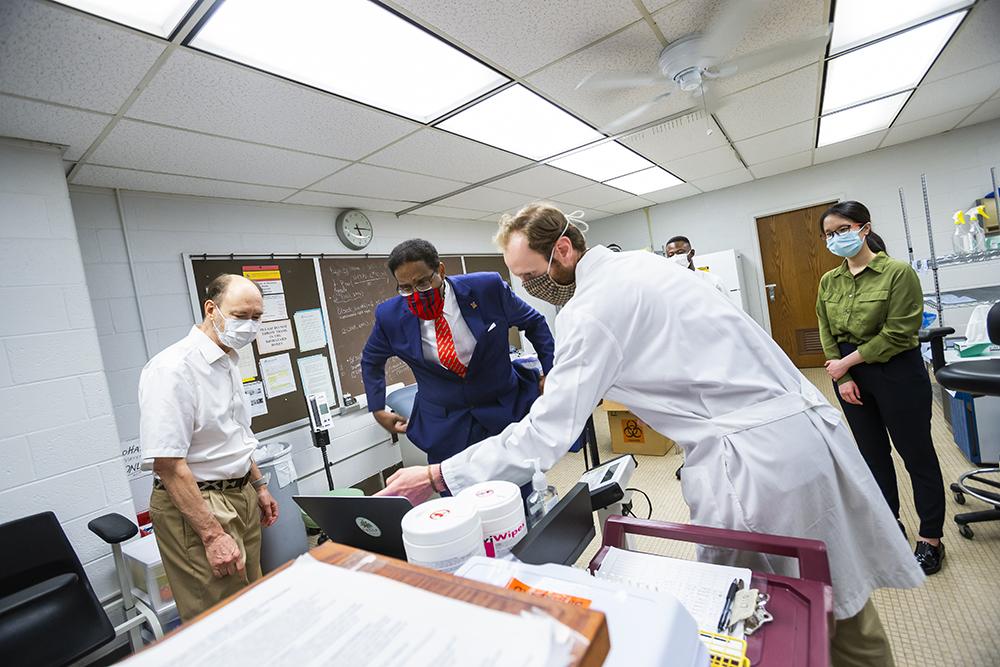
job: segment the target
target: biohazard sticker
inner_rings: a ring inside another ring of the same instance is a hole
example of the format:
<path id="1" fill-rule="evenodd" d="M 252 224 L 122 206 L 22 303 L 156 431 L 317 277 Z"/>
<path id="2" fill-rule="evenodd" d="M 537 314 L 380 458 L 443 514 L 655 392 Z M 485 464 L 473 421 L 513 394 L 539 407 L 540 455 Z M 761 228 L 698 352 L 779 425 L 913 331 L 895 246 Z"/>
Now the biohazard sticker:
<path id="1" fill-rule="evenodd" d="M 641 422 L 636 419 L 623 419 L 621 423 L 622 424 L 623 438 L 624 442 L 633 443 L 645 443 L 644 433 Z"/>

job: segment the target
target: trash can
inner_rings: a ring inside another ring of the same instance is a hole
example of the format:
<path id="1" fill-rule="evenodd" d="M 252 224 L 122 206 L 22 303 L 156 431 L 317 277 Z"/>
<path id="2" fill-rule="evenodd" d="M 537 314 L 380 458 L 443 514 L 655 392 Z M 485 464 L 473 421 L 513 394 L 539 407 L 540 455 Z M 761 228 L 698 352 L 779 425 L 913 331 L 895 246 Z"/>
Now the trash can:
<path id="1" fill-rule="evenodd" d="M 305 526 L 293 496 L 298 494 L 297 477 L 291 457 L 291 444 L 284 442 L 273 442 L 259 445 L 254 454 L 254 459 L 263 476 L 268 480 L 268 489 L 279 505 L 279 520 L 270 527 L 262 527 L 261 562 L 262 570 L 265 574 L 306 552 L 308 548 Z"/>

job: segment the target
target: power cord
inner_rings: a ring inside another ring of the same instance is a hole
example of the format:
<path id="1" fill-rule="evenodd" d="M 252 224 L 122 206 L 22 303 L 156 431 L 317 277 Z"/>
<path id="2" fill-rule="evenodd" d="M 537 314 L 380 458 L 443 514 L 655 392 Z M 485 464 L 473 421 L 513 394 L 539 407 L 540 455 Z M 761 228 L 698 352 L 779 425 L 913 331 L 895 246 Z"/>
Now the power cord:
<path id="1" fill-rule="evenodd" d="M 624 490 L 636 492 L 644 496 L 647 502 L 648 506 L 648 513 L 646 519 L 651 519 L 652 511 L 652 505 L 651 500 L 648 494 L 640 489 L 631 487 L 628 487 Z M 629 504 L 628 512 L 630 516 L 637 518 L 631 510 L 631 504 Z"/>

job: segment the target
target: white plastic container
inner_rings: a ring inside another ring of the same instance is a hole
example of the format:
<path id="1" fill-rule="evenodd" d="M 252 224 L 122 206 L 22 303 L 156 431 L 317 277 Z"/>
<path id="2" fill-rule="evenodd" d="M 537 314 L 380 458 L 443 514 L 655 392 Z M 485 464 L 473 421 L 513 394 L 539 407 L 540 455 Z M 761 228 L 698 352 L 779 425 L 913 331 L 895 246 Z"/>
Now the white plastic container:
<path id="1" fill-rule="evenodd" d="M 432 500 L 417 506 L 407 512 L 401 523 L 405 552 L 410 563 L 450 573 L 457 569 L 471 556 L 486 556 L 483 540 L 482 524 L 475 506 L 470 501 L 456 497 L 447 497 Z"/>
<path id="2" fill-rule="evenodd" d="M 476 484 L 462 491 L 458 497 L 462 499 L 467 499 L 476 506 L 482 523 L 484 548 L 488 557 L 504 558 L 511 550 L 525 535 L 527 530 L 524 508 L 519 487 L 511 482 L 503 481 L 489 481 Z"/>
<path id="3" fill-rule="evenodd" d="M 122 551 L 128 568 L 134 594 L 145 602 L 158 614 L 172 603 L 173 597 L 162 563 L 155 536 L 148 536 L 123 545 Z"/>

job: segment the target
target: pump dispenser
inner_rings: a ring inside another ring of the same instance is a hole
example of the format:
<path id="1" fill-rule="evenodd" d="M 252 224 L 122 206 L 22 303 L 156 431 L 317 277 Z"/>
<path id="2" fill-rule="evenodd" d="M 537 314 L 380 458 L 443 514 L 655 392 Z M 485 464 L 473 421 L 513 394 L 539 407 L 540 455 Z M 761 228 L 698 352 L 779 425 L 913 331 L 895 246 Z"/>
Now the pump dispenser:
<path id="1" fill-rule="evenodd" d="M 536 458 L 526 462 L 534 466 L 535 470 L 532 477 L 532 486 L 533 490 L 526 500 L 526 511 L 529 528 L 535 525 L 558 501 L 558 496 L 555 487 L 548 484 L 546 476 L 540 467 L 540 460 Z"/>

